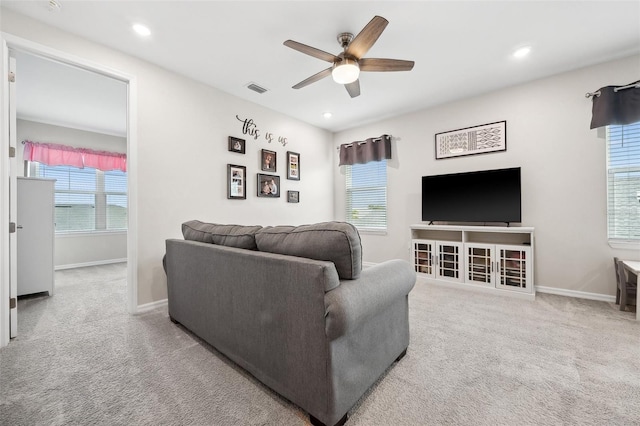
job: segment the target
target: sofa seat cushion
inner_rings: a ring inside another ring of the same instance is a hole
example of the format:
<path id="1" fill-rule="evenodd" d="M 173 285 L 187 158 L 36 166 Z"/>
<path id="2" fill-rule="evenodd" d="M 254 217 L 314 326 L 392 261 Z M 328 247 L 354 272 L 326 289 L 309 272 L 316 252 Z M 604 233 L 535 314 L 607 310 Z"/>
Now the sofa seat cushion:
<path id="1" fill-rule="evenodd" d="M 190 240 L 226 246 L 253 250 L 257 250 L 255 235 L 263 227 L 259 226 L 225 225 L 209 223 L 206 223 L 196 220 L 192 220 L 182 224 L 182 232 L 185 240 Z"/>
<path id="2" fill-rule="evenodd" d="M 255 234 L 258 250 L 268 252 L 308 258 L 317 260 L 330 261 L 334 263 L 340 279 L 358 279 L 362 269 L 362 252 L 360 236 L 356 228 L 351 224 L 344 222 L 326 222 L 309 225 L 265 227 Z"/>

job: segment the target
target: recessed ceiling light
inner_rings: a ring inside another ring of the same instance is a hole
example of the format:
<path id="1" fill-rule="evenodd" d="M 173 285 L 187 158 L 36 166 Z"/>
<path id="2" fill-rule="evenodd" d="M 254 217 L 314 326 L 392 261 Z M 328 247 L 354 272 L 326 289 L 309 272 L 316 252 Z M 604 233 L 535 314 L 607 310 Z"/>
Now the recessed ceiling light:
<path id="1" fill-rule="evenodd" d="M 514 51 L 513 56 L 518 59 L 526 57 L 530 52 L 531 51 L 531 47 L 529 46 L 523 46 Z"/>
<path id="2" fill-rule="evenodd" d="M 324 112 L 323 115 L 324 118 L 327 119 L 331 118 L 332 117 L 332 113 L 330 112 Z"/>
<path id="3" fill-rule="evenodd" d="M 139 35 L 143 37 L 148 37 L 151 33 L 150 29 L 144 25 L 139 23 L 135 23 L 132 27 L 135 32 Z"/>

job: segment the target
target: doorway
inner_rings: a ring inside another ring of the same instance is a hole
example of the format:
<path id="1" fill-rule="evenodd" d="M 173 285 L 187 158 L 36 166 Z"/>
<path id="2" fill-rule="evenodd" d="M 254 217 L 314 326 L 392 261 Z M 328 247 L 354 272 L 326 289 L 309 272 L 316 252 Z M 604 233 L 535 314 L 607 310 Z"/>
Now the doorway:
<path id="1" fill-rule="evenodd" d="M 113 138 L 120 137 L 127 154 L 128 191 L 126 196 L 127 212 L 127 229 L 124 235 L 125 255 L 118 261 L 126 260 L 128 265 L 126 275 L 127 310 L 131 313 L 136 313 L 137 303 L 136 227 L 136 223 L 135 136 L 136 119 L 135 114 L 135 79 L 131 76 L 111 70 L 96 64 L 92 64 L 58 51 L 7 35 L 3 34 L 3 69 L 8 71 L 8 58 L 15 55 L 17 72 L 16 81 L 20 81 L 21 72 L 29 73 L 34 63 L 38 64 L 35 68 L 52 66 L 55 71 L 49 70 L 48 75 L 54 79 L 39 79 L 34 89 L 40 92 L 51 92 L 55 85 L 64 86 L 65 74 L 81 73 L 95 80 L 87 86 L 76 77 L 69 79 L 78 85 L 80 90 L 86 93 L 100 81 L 120 85 L 123 89 L 124 104 L 121 130 L 86 122 L 82 124 L 66 122 L 60 113 L 71 110 L 76 106 L 67 89 L 64 96 L 54 95 L 50 99 L 57 99 L 56 103 L 37 102 L 39 108 L 44 111 L 37 112 L 20 104 L 21 97 L 20 86 L 16 92 L 18 115 L 18 119 L 32 131 L 52 126 L 48 130 L 73 128 L 73 132 L 88 132 L 94 130 Z M 9 250 L 10 235 L 6 232 L 0 232 L 3 251 L 1 262 L 3 271 L 0 277 L 0 295 L 3 301 L 0 305 L 0 347 L 9 343 L 10 310 L 4 301 L 16 295 L 9 297 L 11 281 L 11 274 L 6 273 L 5 265 L 16 269 L 15 260 L 16 255 Z M 21 157 L 23 148 L 21 144 L 20 130 L 17 121 L 12 123 L 6 102 L 2 117 L 4 129 L 11 128 L 12 134 L 4 130 L 2 136 L 2 146 L 10 147 L 12 139 L 15 146 L 16 166 L 12 173 L 2 173 L 2 185 L 4 190 L 12 180 L 28 174 Z M 3 191 L 1 218 L 11 217 L 8 192 Z M 85 266 L 88 262 L 81 260 L 76 262 L 68 259 L 62 262 L 68 267 Z M 101 113 L 93 112 L 93 116 L 108 117 L 110 113 L 105 109 L 105 102 L 100 103 Z M 7 82 L 3 86 L 3 94 L 9 94 Z M 4 161 L 9 150 L 4 150 L 0 155 Z M 84 108 L 90 118 L 92 114 L 85 104 Z M 23 96 L 29 96 L 28 90 L 25 85 Z M 100 247 L 109 247 L 114 244 L 104 243 Z M 43 116 L 48 112 L 52 116 L 48 118 Z M 78 250 L 76 245 L 76 252 L 87 252 L 82 249 Z M 71 247 L 73 253 L 73 244 L 65 244 Z M 84 236 L 86 242 L 89 237 Z"/>

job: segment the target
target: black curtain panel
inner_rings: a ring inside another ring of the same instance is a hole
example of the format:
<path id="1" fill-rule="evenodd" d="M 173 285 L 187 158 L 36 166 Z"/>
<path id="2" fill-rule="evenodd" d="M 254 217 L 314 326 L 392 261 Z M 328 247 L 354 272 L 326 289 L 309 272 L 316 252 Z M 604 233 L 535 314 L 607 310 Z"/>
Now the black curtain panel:
<path id="1" fill-rule="evenodd" d="M 613 124 L 618 125 L 630 124 L 635 122 L 640 121 L 640 88 L 638 88 L 639 81 L 623 86 L 608 86 L 600 88 L 592 98 L 593 103 L 592 112 L 591 129 Z M 618 88 L 628 86 L 632 86 L 628 88 L 616 90 Z"/>
<path id="2" fill-rule="evenodd" d="M 373 161 L 380 161 L 384 159 L 391 159 L 391 140 L 389 135 L 383 135 L 378 138 L 369 138 L 365 140 L 340 145 L 340 166 L 344 165 L 363 164 Z"/>

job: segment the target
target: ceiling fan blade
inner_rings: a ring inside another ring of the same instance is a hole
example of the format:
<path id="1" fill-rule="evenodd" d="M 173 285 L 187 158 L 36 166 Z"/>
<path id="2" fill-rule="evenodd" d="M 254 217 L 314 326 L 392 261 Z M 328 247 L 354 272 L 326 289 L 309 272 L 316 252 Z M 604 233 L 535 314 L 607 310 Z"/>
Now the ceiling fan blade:
<path id="1" fill-rule="evenodd" d="M 295 85 L 291 88 L 295 89 L 299 89 L 317 81 L 318 81 L 330 75 L 331 75 L 332 67 L 330 67 L 326 69 L 317 73 Z"/>
<path id="2" fill-rule="evenodd" d="M 354 82 L 347 84 L 344 85 L 346 89 L 351 97 L 352 98 L 356 97 L 360 95 L 360 89 L 359 80 L 355 80 Z"/>
<path id="3" fill-rule="evenodd" d="M 364 56 L 377 40 L 388 24 L 386 19 L 379 16 L 375 16 L 360 32 L 351 42 L 347 48 L 346 53 L 348 55 L 353 56 L 358 59 L 362 58 Z"/>
<path id="4" fill-rule="evenodd" d="M 334 62 L 340 61 L 340 58 L 332 54 L 315 48 L 292 40 L 288 40 L 283 43 L 284 45 L 300 52 L 322 60 L 333 63 Z"/>
<path id="5" fill-rule="evenodd" d="M 404 71 L 410 71 L 414 66 L 414 61 L 390 59 L 366 58 L 361 58 L 358 62 L 361 71 L 372 72 L 370 71 L 379 72 Z"/>

